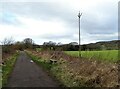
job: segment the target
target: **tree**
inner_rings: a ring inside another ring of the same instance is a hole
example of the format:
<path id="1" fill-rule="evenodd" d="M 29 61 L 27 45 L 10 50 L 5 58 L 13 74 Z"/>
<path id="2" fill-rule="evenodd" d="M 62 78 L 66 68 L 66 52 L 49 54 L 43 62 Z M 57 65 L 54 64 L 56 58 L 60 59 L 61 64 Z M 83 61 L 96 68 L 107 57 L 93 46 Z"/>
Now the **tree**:
<path id="1" fill-rule="evenodd" d="M 23 41 L 23 42 L 25 46 L 25 48 L 33 48 L 34 41 L 30 38 L 25 38 Z"/>
<path id="2" fill-rule="evenodd" d="M 43 43 L 43 47 L 46 51 L 46 49 L 49 50 L 55 50 L 56 42 L 50 41 L 49 42 L 45 42 Z"/>
<path id="3" fill-rule="evenodd" d="M 81 45 L 81 49 L 82 51 L 86 51 L 87 49 L 87 45 Z"/>
<path id="4" fill-rule="evenodd" d="M 2 49 L 3 53 L 11 53 L 13 51 L 12 46 L 14 43 L 14 41 L 12 37 L 8 38 L 5 38 L 2 42 Z"/>
<path id="5" fill-rule="evenodd" d="M 23 50 L 25 47 L 23 42 L 17 41 L 14 45 L 14 49 L 17 50 Z"/>
<path id="6" fill-rule="evenodd" d="M 6 38 L 2 41 L 2 45 L 11 45 L 15 42 L 14 41 L 12 37 L 8 38 Z"/>

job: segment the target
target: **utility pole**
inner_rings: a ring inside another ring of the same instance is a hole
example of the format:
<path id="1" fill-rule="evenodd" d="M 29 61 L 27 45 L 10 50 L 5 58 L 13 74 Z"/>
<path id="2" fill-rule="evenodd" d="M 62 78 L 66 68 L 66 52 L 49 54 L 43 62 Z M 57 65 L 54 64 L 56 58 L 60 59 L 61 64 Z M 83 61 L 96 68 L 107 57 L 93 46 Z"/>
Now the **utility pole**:
<path id="1" fill-rule="evenodd" d="M 79 21 L 79 58 L 81 58 L 81 52 L 80 39 L 80 18 L 82 14 L 81 12 L 80 14 L 80 10 L 78 15 Z"/>

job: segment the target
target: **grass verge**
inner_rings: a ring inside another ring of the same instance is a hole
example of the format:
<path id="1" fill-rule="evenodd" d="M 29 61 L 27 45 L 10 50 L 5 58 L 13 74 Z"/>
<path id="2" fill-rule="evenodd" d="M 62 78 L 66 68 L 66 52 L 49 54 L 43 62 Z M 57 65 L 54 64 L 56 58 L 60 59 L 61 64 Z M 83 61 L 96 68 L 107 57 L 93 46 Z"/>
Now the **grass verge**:
<path id="1" fill-rule="evenodd" d="M 2 86 L 4 87 L 7 83 L 8 78 L 13 69 L 15 63 L 18 56 L 18 52 L 14 54 L 14 55 L 7 59 L 6 60 L 4 63 L 4 65 L 2 65 Z"/>
<path id="2" fill-rule="evenodd" d="M 27 52 L 27 54 L 31 57 L 34 62 L 41 66 L 42 66 L 42 68 L 49 72 L 52 78 L 53 76 L 55 80 L 56 79 L 61 87 L 68 87 L 73 86 L 71 87 L 75 86 L 73 83 L 74 78 L 73 80 L 71 76 L 69 76 L 69 74 L 66 68 L 65 67 L 67 66 L 64 66 L 68 63 L 64 60 L 62 60 L 62 59 L 57 61 L 57 63 L 53 64 L 55 63 L 51 64 L 49 60 L 50 59 L 44 59 L 40 57 L 36 56 L 30 52 Z"/>
<path id="3" fill-rule="evenodd" d="M 59 80 L 61 84 L 65 87 L 79 87 L 83 88 L 88 87 L 111 87 L 116 86 L 117 82 L 116 83 L 117 77 L 117 72 L 116 65 L 115 65 L 111 63 L 107 64 L 103 62 L 90 61 L 75 59 L 75 58 L 71 61 L 65 60 L 66 57 L 62 57 L 58 59 L 56 57 L 57 62 L 56 64 L 52 64 L 48 61 L 50 61 L 50 57 L 48 53 L 45 52 L 44 54 L 42 53 L 28 51 L 27 53 L 28 53 L 34 62 L 35 62 L 44 68 L 48 70 L 51 74 L 52 75 L 58 80 Z"/>

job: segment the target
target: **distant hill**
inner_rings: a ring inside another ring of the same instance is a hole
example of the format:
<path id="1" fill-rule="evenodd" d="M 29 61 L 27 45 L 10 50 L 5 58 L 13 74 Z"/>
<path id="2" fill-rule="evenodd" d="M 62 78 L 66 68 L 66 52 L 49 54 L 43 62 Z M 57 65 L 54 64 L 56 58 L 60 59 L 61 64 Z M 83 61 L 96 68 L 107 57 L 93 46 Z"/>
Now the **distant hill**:
<path id="1" fill-rule="evenodd" d="M 120 45 L 120 40 L 114 40 L 112 41 L 104 41 L 93 43 L 81 45 L 80 47 L 82 51 L 89 50 L 118 50 L 120 47 L 119 43 Z M 51 50 L 55 50 L 70 51 L 78 51 L 79 50 L 79 46 L 77 42 L 72 42 L 68 44 L 61 44 L 59 45 L 54 42 L 49 41 L 49 42 L 46 43 L 45 41 L 43 45 L 39 45 L 35 47 L 39 47 L 43 49 L 44 50 L 48 49 Z"/>
<path id="2" fill-rule="evenodd" d="M 93 43 L 82 45 L 81 49 L 82 47 L 82 50 L 118 50 L 120 47 L 119 43 L 120 45 L 120 40 L 115 40 L 111 41 L 104 41 Z"/>

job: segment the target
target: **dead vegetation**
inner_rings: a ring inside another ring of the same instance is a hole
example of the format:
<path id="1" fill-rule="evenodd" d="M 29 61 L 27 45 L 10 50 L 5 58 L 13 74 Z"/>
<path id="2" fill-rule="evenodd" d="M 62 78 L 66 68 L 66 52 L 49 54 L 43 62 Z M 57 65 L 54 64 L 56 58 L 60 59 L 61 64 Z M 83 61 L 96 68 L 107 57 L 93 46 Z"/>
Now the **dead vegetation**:
<path id="1" fill-rule="evenodd" d="M 63 75 L 59 78 L 57 79 L 61 79 L 61 81 L 65 83 L 66 82 L 68 81 L 68 83 L 70 82 L 72 83 L 69 83 L 73 85 L 67 85 L 71 87 L 77 86 L 78 88 L 78 86 L 97 87 L 119 87 L 118 80 L 118 64 L 114 63 L 109 63 L 103 62 L 96 60 L 92 60 L 80 59 L 76 57 L 72 57 L 63 53 L 64 52 L 56 51 L 55 52 L 51 51 L 50 52 L 46 51 L 40 52 L 32 51 L 32 55 L 33 54 L 44 59 L 48 61 L 51 59 L 57 60 L 57 63 L 62 64 L 58 69 L 58 71 L 61 67 L 62 68 L 61 75 Z"/>

